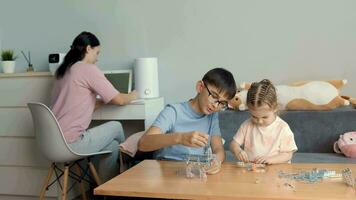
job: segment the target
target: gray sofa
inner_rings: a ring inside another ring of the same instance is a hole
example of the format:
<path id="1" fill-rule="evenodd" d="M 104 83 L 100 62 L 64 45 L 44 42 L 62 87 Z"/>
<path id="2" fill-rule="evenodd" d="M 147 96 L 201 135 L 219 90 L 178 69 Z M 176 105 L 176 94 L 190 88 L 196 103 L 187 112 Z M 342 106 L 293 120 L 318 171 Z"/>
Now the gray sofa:
<path id="1" fill-rule="evenodd" d="M 340 134 L 350 131 L 356 131 L 356 109 L 349 107 L 344 107 L 329 111 L 282 111 L 279 116 L 286 121 L 289 125 L 294 134 L 295 140 L 299 150 L 293 156 L 292 162 L 299 163 L 356 163 L 356 159 L 352 159 L 333 152 L 333 144 L 338 139 Z M 226 157 L 227 161 L 234 161 L 236 160 L 229 150 L 229 145 L 234 135 L 243 121 L 249 118 L 249 113 L 244 111 L 239 111 L 227 110 L 219 113 L 219 120 L 222 136 L 226 141 L 224 145 L 226 152 Z"/>

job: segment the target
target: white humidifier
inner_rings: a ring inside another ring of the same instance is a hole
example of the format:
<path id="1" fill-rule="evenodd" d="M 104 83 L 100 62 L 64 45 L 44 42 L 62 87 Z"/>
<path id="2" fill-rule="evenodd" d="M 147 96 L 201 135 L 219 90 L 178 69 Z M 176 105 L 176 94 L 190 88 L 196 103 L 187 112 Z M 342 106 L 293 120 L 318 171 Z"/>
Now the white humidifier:
<path id="1" fill-rule="evenodd" d="M 134 68 L 135 84 L 135 88 L 139 94 L 139 98 L 154 98 L 159 97 L 159 91 L 158 70 L 158 65 L 157 58 L 153 57 L 148 57 L 150 58 L 139 58 L 135 59 Z"/>

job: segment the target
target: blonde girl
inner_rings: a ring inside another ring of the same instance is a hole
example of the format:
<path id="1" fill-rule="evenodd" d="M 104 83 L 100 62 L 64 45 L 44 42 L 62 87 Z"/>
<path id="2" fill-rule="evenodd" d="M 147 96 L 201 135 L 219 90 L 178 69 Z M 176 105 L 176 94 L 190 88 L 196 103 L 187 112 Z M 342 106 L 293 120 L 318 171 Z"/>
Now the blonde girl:
<path id="1" fill-rule="evenodd" d="M 230 149 L 238 160 L 245 162 L 261 163 L 266 164 L 286 163 L 291 161 L 294 152 L 298 150 L 294 140 L 294 136 L 288 124 L 277 115 L 278 109 L 276 90 L 272 83 L 267 79 L 261 80 L 263 81 L 253 83 L 248 91 L 247 98 L 247 106 L 251 116 L 250 118 L 243 122 L 233 139 L 230 145 Z"/>

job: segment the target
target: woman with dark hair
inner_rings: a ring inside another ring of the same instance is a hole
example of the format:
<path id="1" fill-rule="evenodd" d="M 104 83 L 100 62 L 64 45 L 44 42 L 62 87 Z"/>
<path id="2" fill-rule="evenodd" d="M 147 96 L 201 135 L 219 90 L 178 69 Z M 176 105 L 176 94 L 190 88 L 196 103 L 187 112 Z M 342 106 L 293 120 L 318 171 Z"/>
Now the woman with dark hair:
<path id="1" fill-rule="evenodd" d="M 78 153 L 89 153 L 104 150 L 110 150 L 113 152 L 107 156 L 103 156 L 98 167 L 98 172 L 104 181 L 108 180 L 118 174 L 119 170 L 118 162 L 119 150 L 118 144 L 125 140 L 123 129 L 119 122 L 108 122 L 94 128 L 88 129 L 94 111 L 99 105 L 109 103 L 119 105 L 124 105 L 137 98 L 137 92 L 134 91 L 128 94 L 124 94 L 117 91 L 98 68 L 95 64 L 100 51 L 100 43 L 97 37 L 89 32 L 81 32 L 74 40 L 69 51 L 66 55 L 62 64 L 60 65 L 55 74 L 56 81 L 52 93 L 52 110 L 58 121 L 64 134 L 66 141 L 73 150 Z M 97 94 L 101 97 L 100 101 L 96 99 Z"/>

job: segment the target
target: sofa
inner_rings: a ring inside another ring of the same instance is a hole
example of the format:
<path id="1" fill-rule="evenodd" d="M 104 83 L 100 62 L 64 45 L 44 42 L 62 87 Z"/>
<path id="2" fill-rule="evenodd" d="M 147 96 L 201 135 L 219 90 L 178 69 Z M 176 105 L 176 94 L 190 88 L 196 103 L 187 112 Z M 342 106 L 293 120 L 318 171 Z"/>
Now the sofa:
<path id="1" fill-rule="evenodd" d="M 295 140 L 299 150 L 294 155 L 292 161 L 294 163 L 356 163 L 356 159 L 348 158 L 340 154 L 333 153 L 333 143 L 338 140 L 340 134 L 350 131 L 356 131 L 356 109 L 350 106 L 340 108 L 329 111 L 281 111 L 279 116 L 288 123 L 294 134 Z M 219 113 L 219 123 L 222 136 L 225 140 L 224 148 L 225 148 L 227 161 L 237 161 L 229 150 L 229 146 L 233 136 L 235 135 L 242 122 L 249 118 L 249 113 L 246 111 L 241 111 L 227 110 Z"/>

